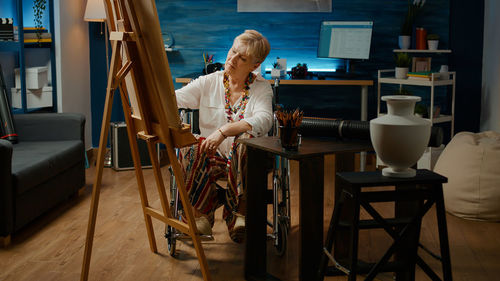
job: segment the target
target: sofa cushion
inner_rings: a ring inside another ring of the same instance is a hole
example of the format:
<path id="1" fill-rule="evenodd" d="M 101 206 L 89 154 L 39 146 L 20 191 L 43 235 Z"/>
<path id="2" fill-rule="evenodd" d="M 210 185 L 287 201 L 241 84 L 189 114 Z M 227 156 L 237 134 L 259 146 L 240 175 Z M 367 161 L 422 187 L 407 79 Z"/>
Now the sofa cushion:
<path id="1" fill-rule="evenodd" d="M 82 141 L 78 140 L 69 140 L 65 141 L 32 141 L 34 142 L 24 141 L 14 145 L 13 152 L 12 163 L 13 185 L 16 189 L 16 194 L 19 195 L 65 170 L 71 167 L 83 159 L 84 155 L 84 149 Z"/>

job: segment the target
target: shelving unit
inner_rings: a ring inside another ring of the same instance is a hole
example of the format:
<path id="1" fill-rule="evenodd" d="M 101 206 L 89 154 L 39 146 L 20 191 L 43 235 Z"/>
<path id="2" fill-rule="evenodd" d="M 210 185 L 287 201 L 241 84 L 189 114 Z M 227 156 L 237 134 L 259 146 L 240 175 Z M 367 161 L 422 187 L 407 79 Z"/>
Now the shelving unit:
<path id="1" fill-rule="evenodd" d="M 414 49 L 394 49 L 393 52 L 398 52 L 415 53 L 434 53 L 438 54 L 451 53 L 451 50 L 447 49 L 439 50 L 432 50 L 424 49 L 426 50 Z"/>
<path id="2" fill-rule="evenodd" d="M 429 120 L 434 124 L 436 123 L 451 122 L 451 138 L 454 134 L 454 125 L 455 103 L 455 92 L 456 72 L 449 72 L 449 79 L 441 79 L 441 73 L 432 73 L 431 80 L 402 79 L 396 79 L 394 76 L 395 69 L 389 69 L 387 70 L 378 70 L 378 78 L 377 115 L 380 116 L 381 86 L 383 84 L 394 84 L 402 86 L 407 85 L 422 86 L 431 88 L 430 101 Z M 452 86 L 451 115 L 441 115 L 437 117 L 434 117 L 434 96 L 436 86 Z"/>
<path id="3" fill-rule="evenodd" d="M 17 20 L 15 20 L 18 30 L 18 41 L 0 41 L 0 51 L 13 53 L 14 56 L 17 56 L 17 62 L 16 67 L 18 67 L 20 72 L 21 108 L 13 109 L 13 113 L 27 113 L 40 110 L 42 108 L 28 108 L 27 103 L 26 70 L 26 63 L 25 59 L 27 49 L 49 49 L 50 55 L 50 65 L 52 93 L 52 106 L 49 108 L 44 108 L 54 112 L 57 111 L 57 100 L 55 51 L 54 20 L 54 7 L 53 0 L 47 0 L 47 6 L 44 14 L 49 16 L 49 26 L 47 28 L 51 34 L 51 38 L 50 42 L 24 42 L 24 31 L 23 6 L 23 0 L 1 0 L 1 2 L 6 1 L 13 1 L 15 4 L 15 11 L 13 11 L 12 16 Z M 8 71 L 14 72 L 14 69 L 3 69 L 4 73 Z M 31 3 L 33 0 L 25 0 L 25 2 Z"/>

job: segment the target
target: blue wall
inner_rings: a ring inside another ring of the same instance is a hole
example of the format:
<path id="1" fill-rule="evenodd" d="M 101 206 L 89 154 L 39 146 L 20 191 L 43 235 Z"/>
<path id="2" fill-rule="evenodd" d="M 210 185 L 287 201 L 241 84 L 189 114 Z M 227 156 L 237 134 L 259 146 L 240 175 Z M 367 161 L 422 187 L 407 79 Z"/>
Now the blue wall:
<path id="1" fill-rule="evenodd" d="M 194 72 L 200 72 L 204 68 L 202 53 L 214 54 L 214 62 L 224 62 L 228 50 L 231 46 L 233 38 L 246 29 L 257 29 L 269 39 L 271 46 L 271 53 L 263 64 L 263 68 L 270 68 L 277 56 L 288 59 L 288 68 L 298 63 L 307 63 L 310 69 L 331 69 L 343 64 L 342 60 L 317 58 L 317 50 L 320 21 L 325 20 L 368 20 L 374 22 L 371 52 L 370 59 L 357 64 L 355 69 L 376 80 L 377 69 L 393 68 L 393 49 L 397 48 L 397 37 L 407 9 L 408 0 L 334 0 L 332 13 L 237 13 L 237 0 L 210 1 L 206 0 L 183 1 L 179 0 L 156 0 L 161 27 L 164 34 L 171 33 L 174 38 L 176 51 L 167 52 L 173 78 L 181 77 Z M 359 119 L 359 106 L 360 102 L 359 87 L 316 87 L 280 87 L 280 102 L 291 107 L 301 106 L 308 116 L 338 117 L 346 119 Z M 450 4 L 448 0 L 427 1 L 416 24 L 442 36 L 440 42 L 440 49 L 449 48 L 448 44 Z M 94 109 L 94 104 L 103 104 L 104 98 L 102 91 L 97 94 L 92 91 L 93 131 L 93 146 L 97 146 L 101 124 L 102 108 Z M 369 90 L 369 118 L 374 118 L 376 113 L 376 85 Z M 434 56 L 432 66 L 436 71 L 440 64 L 447 63 L 447 56 Z M 428 89 L 410 88 L 416 95 L 429 96 Z M 102 76 L 97 69 L 92 68 L 91 79 L 95 82 L 97 76 Z M 104 43 L 93 39 L 91 34 L 91 45 Z M 395 90 L 389 87 L 385 91 Z M 182 86 L 176 83 L 176 88 Z M 95 60 L 91 58 L 93 64 Z"/>
<path id="2" fill-rule="evenodd" d="M 397 47 L 397 36 L 407 8 L 407 0 L 392 1 L 350 0 L 334 0 L 332 13 L 237 13 L 236 0 L 210 1 L 186 1 L 156 0 L 162 32 L 173 34 L 178 52 L 169 52 L 168 57 L 174 78 L 192 72 L 199 72 L 203 67 L 202 52 L 215 54 L 215 61 L 223 62 L 234 37 L 247 29 L 256 29 L 265 35 L 270 41 L 272 50 L 268 58 L 262 65 L 266 68 L 270 68 L 276 57 L 287 58 L 289 67 L 299 63 L 307 63 L 310 68 L 332 69 L 343 62 L 339 60 L 317 58 L 317 51 L 320 22 L 324 20 L 369 20 L 374 22 L 371 58 L 358 66 L 358 70 L 364 70 L 375 75 L 376 69 L 393 67 L 392 50 Z M 426 3 L 417 23 L 442 36 L 442 47 L 447 47 L 449 24 L 449 2 L 445 0 L 433 0 Z"/>
<path id="3" fill-rule="evenodd" d="M 99 147 L 100 129 L 101 131 L 102 118 L 104 111 L 105 98 L 107 83 L 106 58 L 105 38 L 104 29 L 106 27 L 104 23 L 91 22 L 89 25 L 89 33 L 90 43 L 89 50 L 91 79 L 91 83 L 90 87 L 91 91 L 92 141 L 92 147 Z M 118 90 L 114 96 L 111 118 L 111 122 L 123 121 L 124 117 L 119 93 Z M 109 45 L 109 57 L 111 57 L 111 48 Z"/>

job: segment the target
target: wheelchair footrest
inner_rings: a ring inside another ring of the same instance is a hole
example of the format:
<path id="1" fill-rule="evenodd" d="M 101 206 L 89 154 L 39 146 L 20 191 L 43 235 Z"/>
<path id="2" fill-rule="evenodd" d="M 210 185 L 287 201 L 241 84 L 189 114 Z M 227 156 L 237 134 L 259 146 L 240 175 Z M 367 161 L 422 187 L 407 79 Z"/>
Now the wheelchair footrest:
<path id="1" fill-rule="evenodd" d="M 213 235 L 199 235 L 201 241 L 214 241 L 215 239 Z M 191 238 L 190 236 L 183 233 L 179 234 L 177 234 L 175 238 L 178 240 L 191 240 Z"/>

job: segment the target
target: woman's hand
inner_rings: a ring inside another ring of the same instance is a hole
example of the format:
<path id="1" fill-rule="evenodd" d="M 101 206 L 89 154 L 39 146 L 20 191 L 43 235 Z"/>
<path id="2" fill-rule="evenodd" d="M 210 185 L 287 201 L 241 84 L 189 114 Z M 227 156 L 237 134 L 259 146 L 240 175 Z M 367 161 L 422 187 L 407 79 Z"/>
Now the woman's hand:
<path id="1" fill-rule="evenodd" d="M 208 155 L 214 155 L 219 145 L 224 141 L 225 137 L 217 130 L 216 130 L 203 141 L 200 148 L 202 153 L 203 152 L 207 152 Z"/>

